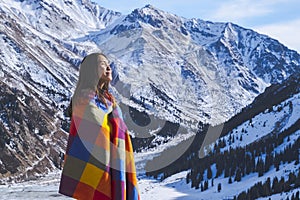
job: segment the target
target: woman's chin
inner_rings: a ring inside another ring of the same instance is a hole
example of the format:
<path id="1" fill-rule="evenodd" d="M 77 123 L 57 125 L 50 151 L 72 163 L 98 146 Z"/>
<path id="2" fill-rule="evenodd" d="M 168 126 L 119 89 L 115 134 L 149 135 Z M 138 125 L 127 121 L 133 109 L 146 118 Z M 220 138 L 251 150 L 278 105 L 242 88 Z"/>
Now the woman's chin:
<path id="1" fill-rule="evenodd" d="M 107 77 L 107 81 L 110 82 L 112 81 L 112 77 Z"/>
<path id="2" fill-rule="evenodd" d="M 100 80 L 101 80 L 105 82 L 111 82 L 112 81 L 112 77 L 108 76 L 102 76 Z"/>

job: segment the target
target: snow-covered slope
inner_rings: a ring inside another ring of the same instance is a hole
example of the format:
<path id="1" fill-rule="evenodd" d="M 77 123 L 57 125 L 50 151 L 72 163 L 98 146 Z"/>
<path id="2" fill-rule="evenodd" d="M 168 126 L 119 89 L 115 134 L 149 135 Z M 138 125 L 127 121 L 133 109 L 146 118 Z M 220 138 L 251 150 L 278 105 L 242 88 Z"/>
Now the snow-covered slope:
<path id="1" fill-rule="evenodd" d="M 147 179 L 141 181 L 145 198 L 159 198 L 159 192 L 167 193 L 177 198 L 190 199 L 237 199 L 256 199 L 260 197 L 279 199 L 295 196 L 300 190 L 300 165 L 299 161 L 300 137 L 300 101 L 299 74 L 294 74 L 279 84 L 275 84 L 266 89 L 264 93 L 260 95 L 248 106 L 240 113 L 231 119 L 223 125 L 222 137 L 216 139 L 214 143 L 206 144 L 203 139 L 191 145 L 189 149 L 177 160 L 165 168 L 158 169 L 158 171 L 147 173 L 156 177 L 164 177 L 163 181 Z M 146 166 L 159 165 L 165 158 L 161 155 L 168 155 L 167 151 L 172 152 L 170 149 L 157 156 L 153 161 L 149 160 Z M 194 140 L 201 139 L 201 135 L 206 134 L 205 139 L 209 133 L 199 132 L 200 137 L 195 137 Z M 153 185 L 159 185 L 157 190 Z M 180 146 L 175 146 L 174 149 L 178 148 Z M 203 153 L 199 152 L 204 149 Z M 218 189 L 220 184 L 220 192 Z"/>
<path id="2" fill-rule="evenodd" d="M 121 14 L 101 7 L 98 5 L 88 0 L 87 1 L 77 0 L 67 0 L 63 1 L 51 0 L 15 0 L 7 2 L 1 4 L 1 10 L 18 20 L 22 25 L 27 25 L 42 33 L 58 39 L 66 39 L 74 37 L 75 34 L 84 35 L 93 30 L 97 30 L 102 29 L 119 17 Z"/>

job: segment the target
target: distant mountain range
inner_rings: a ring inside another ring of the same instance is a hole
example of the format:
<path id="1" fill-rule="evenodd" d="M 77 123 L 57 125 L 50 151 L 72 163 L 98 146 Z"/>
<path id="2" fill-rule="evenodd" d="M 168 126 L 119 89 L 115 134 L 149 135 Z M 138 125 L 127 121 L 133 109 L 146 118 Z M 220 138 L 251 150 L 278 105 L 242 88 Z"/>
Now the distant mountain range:
<path id="1" fill-rule="evenodd" d="M 8 2 L 0 2 L 0 78 L 1 89 L 0 124 L 0 177 L 3 182 L 31 179 L 59 167 L 59 153 L 65 149 L 69 119 L 64 116 L 64 110 L 68 104 L 77 80 L 79 64 L 84 56 L 92 52 L 103 52 L 109 56 L 113 66 L 113 74 L 112 91 L 120 103 L 127 124 L 132 134 L 134 147 L 138 151 L 145 151 L 163 144 L 181 144 L 181 140 L 174 140 L 175 135 L 185 135 L 195 137 L 208 125 L 216 126 L 225 122 L 222 133 L 225 139 L 230 132 L 238 131 L 235 137 L 240 137 L 243 123 L 261 123 L 256 140 L 250 139 L 249 144 L 276 131 L 272 123 L 282 124 L 277 130 L 278 134 L 296 122 L 286 122 L 283 126 L 281 120 L 299 116 L 298 91 L 291 94 L 288 83 L 295 79 L 294 87 L 299 88 L 298 78 L 300 65 L 300 55 L 277 41 L 267 36 L 231 23 L 222 23 L 206 21 L 199 19 L 188 19 L 165 12 L 150 5 L 137 9 L 126 15 L 106 9 L 88 0 L 12 0 Z M 266 127 L 268 123 L 265 119 L 254 120 L 256 116 L 265 114 L 265 109 L 274 109 L 275 105 L 285 108 L 286 101 L 292 102 L 293 111 L 283 109 L 286 113 L 270 122 L 268 131 L 263 128 L 264 123 Z M 298 132 L 293 132 L 295 138 L 299 137 Z M 243 131 L 251 132 L 247 128 L 243 127 Z M 290 94 L 288 97 L 279 94 Z"/>

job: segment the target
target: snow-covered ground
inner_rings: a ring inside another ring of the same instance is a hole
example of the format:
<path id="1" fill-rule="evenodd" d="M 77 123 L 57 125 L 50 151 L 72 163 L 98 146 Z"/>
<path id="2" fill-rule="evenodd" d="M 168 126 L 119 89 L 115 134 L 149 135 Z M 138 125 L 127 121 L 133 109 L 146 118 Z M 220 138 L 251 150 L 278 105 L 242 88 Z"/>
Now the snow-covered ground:
<path id="1" fill-rule="evenodd" d="M 216 180 L 212 188 L 209 182 L 209 189 L 203 192 L 190 187 L 186 182 L 185 178 L 187 172 L 181 172 L 170 177 L 162 181 L 144 177 L 139 180 L 139 185 L 141 197 L 142 200 L 154 200 L 152 199 L 161 200 L 201 200 L 199 199 L 208 200 L 229 199 L 233 197 L 233 192 L 238 191 L 251 185 L 258 181 L 257 174 L 253 174 L 245 177 L 243 183 L 234 183 L 230 185 L 227 185 L 227 179 L 220 179 Z M 42 199 L 50 199 L 66 200 L 71 198 L 58 194 L 60 171 L 57 171 L 38 181 L 33 181 L 11 185 L 4 185 L 0 186 L 0 199 L 11 200 L 17 200 L 21 199 L 24 200 L 31 199 L 29 200 Z M 300 188 L 299 188 L 291 192 L 278 194 L 271 196 L 272 200 L 286 199 L 286 197 L 291 197 L 292 193 L 296 193 Z M 222 188 L 221 193 L 217 192 L 217 184 L 222 182 Z M 276 175 L 275 170 L 272 170 L 268 173 Z M 287 165 L 286 168 L 293 168 L 293 165 Z M 261 198 L 262 200 L 270 198 Z"/>
<path id="2" fill-rule="evenodd" d="M 242 182 L 233 182 L 232 184 L 228 184 L 228 178 L 219 177 L 214 180 L 214 184 L 212 187 L 210 179 L 208 189 L 202 192 L 199 188 L 198 190 L 191 188 L 190 184 L 186 184 L 186 175 L 188 171 L 184 171 L 176 174 L 161 181 L 157 179 L 149 178 L 144 175 L 143 164 L 146 160 L 150 159 L 157 153 L 142 152 L 135 155 L 137 166 L 138 181 L 141 197 L 142 200 L 190 200 L 216 200 L 231 199 L 232 197 L 249 188 L 259 181 L 264 182 L 269 176 L 273 181 L 273 177 L 277 176 L 279 179 L 282 175 L 286 180 L 288 177 L 288 173 L 292 171 L 298 171 L 300 164 L 296 165 L 292 162 L 287 164 L 281 164 L 279 172 L 274 168 L 259 178 L 257 173 L 253 173 L 242 178 Z M 32 200 L 39 199 L 57 199 L 61 200 L 66 199 L 72 199 L 58 193 L 59 182 L 60 180 L 61 171 L 59 170 L 49 174 L 46 176 L 38 180 L 8 185 L 0 185 L 0 199 L 11 200 L 16 200 L 20 199 L 24 200 L 28 199 Z M 285 199 L 300 190 L 299 188 L 291 192 L 273 195 L 270 199 L 275 200 Z M 217 187 L 220 182 L 222 187 L 221 192 L 217 192 Z M 213 174 L 215 174 L 215 170 L 213 170 Z"/>
<path id="3" fill-rule="evenodd" d="M 0 188 L 0 195 L 1 193 L 0 199 L 10 200 L 21 199 L 27 200 L 28 199 L 72 199 L 59 194 L 58 193 L 59 179 L 61 171 L 56 171 L 44 177 L 39 180 L 20 183 L 8 185 L 1 185 Z"/>

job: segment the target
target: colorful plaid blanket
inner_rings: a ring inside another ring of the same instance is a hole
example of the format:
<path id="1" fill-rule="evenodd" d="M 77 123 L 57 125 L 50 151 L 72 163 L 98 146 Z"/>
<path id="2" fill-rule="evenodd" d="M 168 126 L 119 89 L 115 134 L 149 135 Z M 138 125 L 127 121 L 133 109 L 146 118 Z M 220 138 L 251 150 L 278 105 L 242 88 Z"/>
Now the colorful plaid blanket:
<path id="1" fill-rule="evenodd" d="M 113 108 L 111 104 L 107 108 L 95 98 L 91 98 L 86 102 L 74 107 L 71 122 L 70 132 L 67 147 L 65 160 L 59 189 L 59 193 L 78 199 L 119 200 L 139 200 L 140 198 L 137 186 L 137 181 L 135 168 L 133 151 L 131 142 L 126 125 L 123 121 L 121 112 L 119 107 Z"/>

